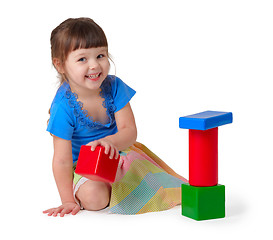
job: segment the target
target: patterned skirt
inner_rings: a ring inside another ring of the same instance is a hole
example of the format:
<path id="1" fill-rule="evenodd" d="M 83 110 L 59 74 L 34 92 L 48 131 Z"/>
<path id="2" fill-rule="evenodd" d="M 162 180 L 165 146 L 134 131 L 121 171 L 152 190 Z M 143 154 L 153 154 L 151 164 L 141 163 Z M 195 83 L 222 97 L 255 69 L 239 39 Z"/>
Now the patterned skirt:
<path id="1" fill-rule="evenodd" d="M 142 144 L 137 142 L 136 143 L 124 151 L 120 153 L 123 163 L 117 172 L 116 179 L 112 186 L 111 196 L 109 208 L 109 213 L 124 214 L 130 215 L 167 210 L 177 205 L 181 204 L 181 184 L 184 184 L 188 182 L 187 180 L 173 171 L 169 166 L 146 147 Z M 75 174 L 74 177 L 74 184 L 77 188 L 78 183 L 85 181 L 79 175 Z"/>

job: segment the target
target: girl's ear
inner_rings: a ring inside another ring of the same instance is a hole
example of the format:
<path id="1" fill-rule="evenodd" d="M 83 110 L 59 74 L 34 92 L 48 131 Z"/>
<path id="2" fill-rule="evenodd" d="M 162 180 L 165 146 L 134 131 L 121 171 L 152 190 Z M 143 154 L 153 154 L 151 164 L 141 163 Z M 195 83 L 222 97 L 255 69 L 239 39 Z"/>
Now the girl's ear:
<path id="1" fill-rule="evenodd" d="M 64 68 L 62 62 L 57 58 L 53 58 L 53 64 L 57 71 L 61 74 L 65 73 L 64 72 Z"/>

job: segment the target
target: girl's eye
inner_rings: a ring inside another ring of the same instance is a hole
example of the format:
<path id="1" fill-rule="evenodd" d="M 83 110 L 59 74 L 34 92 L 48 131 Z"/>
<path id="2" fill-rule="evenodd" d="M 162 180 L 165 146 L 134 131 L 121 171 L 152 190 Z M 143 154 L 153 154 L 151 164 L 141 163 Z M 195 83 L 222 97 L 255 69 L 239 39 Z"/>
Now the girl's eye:
<path id="1" fill-rule="evenodd" d="M 100 54 L 96 57 L 99 59 L 99 58 L 103 58 L 104 56 L 104 54 Z"/>
<path id="2" fill-rule="evenodd" d="M 86 61 L 86 58 L 81 58 L 77 61 L 82 62 Z"/>

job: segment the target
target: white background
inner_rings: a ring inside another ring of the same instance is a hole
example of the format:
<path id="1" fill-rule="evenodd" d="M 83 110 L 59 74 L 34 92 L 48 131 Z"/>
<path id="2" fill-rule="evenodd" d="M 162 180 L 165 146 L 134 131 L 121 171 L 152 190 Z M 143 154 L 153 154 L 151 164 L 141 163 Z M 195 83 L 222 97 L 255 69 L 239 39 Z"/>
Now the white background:
<path id="1" fill-rule="evenodd" d="M 2 221 L 0 235 L 4 239 L 70 239 L 74 238 L 95 239 L 139 239 L 140 237 L 160 239 L 172 238 L 187 239 L 235 239 L 253 237 L 268 239 L 273 236 L 270 230 L 272 223 L 272 123 L 273 33 L 273 2 L 261 0 L 197 1 L 167 0 L 107 1 L 100 0 L 76 1 L 14 1 L 10 0 L 0 5 L 1 125 L 1 205 L 0 216 Z M 52 30 L 66 18 L 84 16 L 91 17 L 103 28 L 108 38 L 110 52 L 114 57 L 117 75 L 138 92 L 131 102 L 138 126 L 138 140 L 146 145 L 179 173 L 188 179 L 188 132 L 177 127 L 179 117 L 207 110 L 230 111 L 234 113 L 234 123 L 219 128 L 219 183 L 226 185 L 226 218 L 222 219 L 198 222 L 181 216 L 181 206 L 168 211 L 134 216 L 109 215 L 107 211 L 95 212 L 82 211 L 79 215 L 54 218 L 41 214 L 44 209 L 58 206 L 60 202 L 51 169 L 52 149 L 52 138 L 45 130 L 50 104 L 57 88 L 56 72 L 51 65 L 49 37 Z"/>

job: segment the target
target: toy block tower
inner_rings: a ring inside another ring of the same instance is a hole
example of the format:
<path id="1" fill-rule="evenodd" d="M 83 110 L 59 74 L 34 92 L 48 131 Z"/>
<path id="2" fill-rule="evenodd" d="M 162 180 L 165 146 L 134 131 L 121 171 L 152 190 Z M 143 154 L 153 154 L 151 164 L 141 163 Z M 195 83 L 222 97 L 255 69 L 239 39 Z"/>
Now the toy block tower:
<path id="1" fill-rule="evenodd" d="M 189 129 L 189 184 L 182 184 L 182 215 L 189 217 L 196 220 L 205 220 L 225 217 L 225 185 L 218 185 L 218 127 L 227 124 L 232 123 L 232 113 L 230 112 L 205 111 L 200 113 L 179 118 L 179 127 L 185 129 Z"/>

